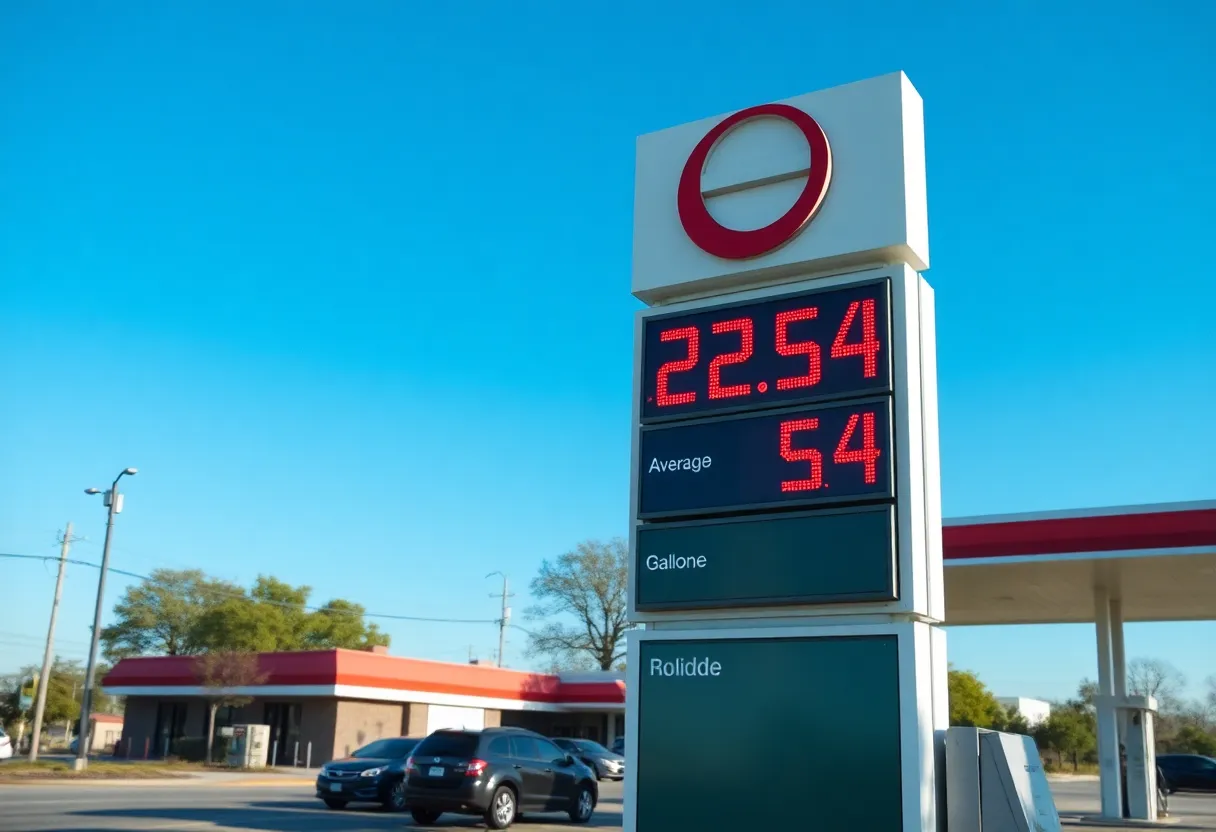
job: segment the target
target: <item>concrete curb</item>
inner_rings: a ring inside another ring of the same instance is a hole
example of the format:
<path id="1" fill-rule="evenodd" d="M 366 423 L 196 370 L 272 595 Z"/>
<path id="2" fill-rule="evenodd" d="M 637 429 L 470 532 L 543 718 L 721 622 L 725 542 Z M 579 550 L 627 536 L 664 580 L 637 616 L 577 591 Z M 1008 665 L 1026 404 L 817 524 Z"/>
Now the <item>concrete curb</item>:
<path id="1" fill-rule="evenodd" d="M 280 776 L 246 779 L 238 777 L 202 777 L 195 775 L 185 775 L 137 779 L 121 778 L 23 777 L 0 778 L 0 789 L 9 786 L 26 786 L 49 787 L 62 786 L 111 787 L 158 787 L 183 786 L 188 788 L 213 787 L 247 788 L 254 787 L 298 787 L 315 785 L 315 779 L 309 779 Z"/>
<path id="2" fill-rule="evenodd" d="M 1139 829 L 1172 828 L 1181 823 L 1181 818 L 1174 818 L 1162 819 L 1155 822 L 1142 820 L 1128 820 L 1110 819 L 1097 816 L 1085 816 L 1060 819 L 1063 825 L 1078 825 L 1090 827 L 1096 826 L 1101 827 Z M 1182 828 L 1190 829 L 1194 827 L 1187 826 Z"/>

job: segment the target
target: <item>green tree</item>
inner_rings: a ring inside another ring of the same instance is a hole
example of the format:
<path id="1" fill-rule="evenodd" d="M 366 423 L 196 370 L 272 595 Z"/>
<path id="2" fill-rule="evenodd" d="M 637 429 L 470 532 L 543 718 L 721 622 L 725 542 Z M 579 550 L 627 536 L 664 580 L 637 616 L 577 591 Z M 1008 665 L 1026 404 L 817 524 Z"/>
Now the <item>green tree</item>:
<path id="1" fill-rule="evenodd" d="M 1067 756 L 1071 758 L 1075 771 L 1081 759 L 1091 754 L 1096 747 L 1096 723 L 1094 715 L 1086 711 L 1082 703 L 1076 701 L 1055 707 L 1048 718 L 1034 728 L 1033 735 L 1039 748 L 1055 751 L 1061 761 Z"/>
<path id="2" fill-rule="evenodd" d="M 78 721 L 85 673 L 81 662 L 55 657 L 49 679 L 39 680 L 48 687 L 43 725 L 66 724 Z M 0 682 L 0 723 L 11 725 L 19 721 L 32 720 L 34 711 L 33 706 L 23 711 L 19 709 L 19 695 L 20 681 L 40 672 L 40 666 L 29 665 L 23 668 L 16 674 Z M 102 679 L 104 668 L 99 667 L 97 678 Z M 107 698 L 102 696 L 98 704 L 100 710 Z"/>
<path id="3" fill-rule="evenodd" d="M 365 609 L 361 605 L 340 599 L 334 599 L 309 615 L 305 639 L 305 648 L 318 649 L 325 647 L 335 647 L 351 649 L 364 649 L 372 646 L 389 644 L 389 637 L 380 631 L 375 623 L 364 626 Z"/>
<path id="4" fill-rule="evenodd" d="M 948 682 L 950 725 L 1002 729 L 1007 719 L 1006 711 L 982 682 L 975 673 L 951 668 L 948 672 Z"/>
<path id="5" fill-rule="evenodd" d="M 230 598 L 206 612 L 200 622 L 200 641 L 208 650 L 249 652 L 290 651 L 303 649 L 308 615 L 306 607 L 311 589 L 306 586 L 294 587 L 273 577 L 260 575 L 248 595 Z"/>
<path id="6" fill-rule="evenodd" d="M 1003 725 L 1000 729 L 1006 732 L 1016 734 L 1027 736 L 1032 734 L 1032 729 L 1029 722 L 1016 706 L 1012 706 L 1005 710 Z"/>
<path id="7" fill-rule="evenodd" d="M 39 684 L 47 684 L 47 695 L 44 717 L 46 723 L 62 722 L 76 719 L 79 715 L 80 705 L 79 701 L 83 687 L 84 670 L 80 662 L 56 657 L 53 663 L 49 680 L 41 680 Z M 11 700 L 8 708 L 12 713 L 17 714 L 18 683 L 3 691 L 4 698 Z M 21 669 L 15 678 L 25 679 L 36 673 L 40 673 L 40 666 L 31 665 Z M 26 716 L 32 717 L 34 707 L 30 707 Z"/>
<path id="8" fill-rule="evenodd" d="M 117 622 L 103 633 L 103 640 L 108 636 L 107 655 L 117 657 L 152 654 L 195 655 L 210 651 L 262 652 L 267 651 L 292 651 L 338 647 L 363 648 L 374 644 L 388 645 L 390 639 L 374 625 L 366 624 L 364 607 L 343 599 L 332 599 L 315 612 L 308 609 L 311 587 L 295 586 L 271 576 L 260 575 L 248 591 L 229 583 L 213 579 L 196 570 L 181 572 L 160 569 L 151 579 L 129 589 L 115 610 Z"/>
<path id="9" fill-rule="evenodd" d="M 205 647 L 198 640 L 200 618 L 226 598 L 243 592 L 237 586 L 208 577 L 200 570 L 181 570 L 157 569 L 145 580 L 128 588 L 114 609 L 115 623 L 103 629 L 100 638 L 105 656 L 112 661 L 131 656 L 150 655 L 195 655 Z"/>
<path id="10" fill-rule="evenodd" d="M 1216 756 L 1216 738 L 1210 733 L 1195 725 L 1183 725 L 1175 734 L 1166 745 L 1170 752 L 1177 753 L 1198 754 L 1211 757 Z"/>
<path id="11" fill-rule="evenodd" d="M 528 655 L 547 658 L 552 666 L 568 668 L 588 667 L 611 670 L 624 660 L 625 646 L 624 635 L 630 627 L 627 618 L 628 547 L 623 539 L 616 538 L 606 542 L 590 540 L 578 544 L 574 550 L 560 555 L 555 562 L 544 560 L 530 587 L 537 604 L 526 611 L 528 620 L 550 619 L 559 615 L 564 620 L 548 620 L 529 635 Z"/>

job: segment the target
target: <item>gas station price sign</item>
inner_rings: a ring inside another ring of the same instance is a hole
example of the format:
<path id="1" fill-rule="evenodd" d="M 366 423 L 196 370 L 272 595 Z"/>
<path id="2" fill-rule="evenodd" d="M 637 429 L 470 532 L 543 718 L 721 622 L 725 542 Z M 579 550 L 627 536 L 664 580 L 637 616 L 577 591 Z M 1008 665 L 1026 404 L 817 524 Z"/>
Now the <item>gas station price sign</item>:
<path id="1" fill-rule="evenodd" d="M 891 392 L 891 320 L 890 281 L 881 279 L 756 301 L 728 304 L 694 312 L 649 317 L 643 322 L 640 412 L 642 423 Z"/>
<path id="2" fill-rule="evenodd" d="M 875 502 L 893 498 L 893 442 L 890 398 L 868 400 L 642 428 L 639 447 L 639 519 L 647 520 L 765 508 L 841 502 Z"/>

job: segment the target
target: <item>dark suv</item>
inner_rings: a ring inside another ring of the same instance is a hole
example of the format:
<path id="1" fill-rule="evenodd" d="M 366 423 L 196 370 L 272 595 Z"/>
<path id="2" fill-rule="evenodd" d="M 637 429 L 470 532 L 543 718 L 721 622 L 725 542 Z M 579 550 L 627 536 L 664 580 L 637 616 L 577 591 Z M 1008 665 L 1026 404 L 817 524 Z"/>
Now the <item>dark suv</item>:
<path id="1" fill-rule="evenodd" d="M 594 772 L 541 735 L 519 728 L 489 728 L 482 730 L 438 730 L 422 740 L 406 763 L 406 801 L 417 824 L 433 825 L 444 812 L 482 816 L 490 829 L 505 829 L 523 812 L 566 812 L 574 823 L 589 822 L 598 799 L 598 787 Z"/>

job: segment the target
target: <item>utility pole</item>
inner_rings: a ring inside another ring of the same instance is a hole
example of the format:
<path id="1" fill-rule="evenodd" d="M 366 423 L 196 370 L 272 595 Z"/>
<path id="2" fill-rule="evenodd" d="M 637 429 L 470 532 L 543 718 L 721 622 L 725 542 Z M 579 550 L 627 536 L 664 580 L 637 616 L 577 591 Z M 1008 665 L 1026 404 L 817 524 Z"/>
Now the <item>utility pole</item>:
<path id="1" fill-rule="evenodd" d="M 54 653 L 53 646 L 58 613 L 61 597 L 67 558 L 72 540 L 72 524 L 69 520 L 62 538 L 58 571 L 42 668 L 37 692 L 32 733 L 32 741 L 29 753 L 30 763 L 37 760 L 41 735 L 41 731 L 50 679 Z"/>
<path id="2" fill-rule="evenodd" d="M 507 576 L 500 572 L 491 572 L 487 578 L 497 575 L 501 576 L 503 580 L 501 595 L 501 616 L 498 621 L 499 631 L 498 651 L 496 664 L 500 668 L 504 666 L 505 637 L 510 618 L 510 608 L 508 604 L 508 598 L 513 597 L 508 591 L 509 585 Z"/>

